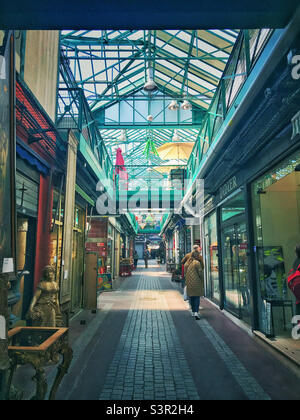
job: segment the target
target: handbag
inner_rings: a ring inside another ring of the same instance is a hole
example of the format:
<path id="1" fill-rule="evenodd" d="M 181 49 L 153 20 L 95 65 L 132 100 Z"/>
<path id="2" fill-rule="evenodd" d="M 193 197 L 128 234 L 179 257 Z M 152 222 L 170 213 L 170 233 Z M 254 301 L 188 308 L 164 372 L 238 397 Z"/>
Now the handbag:
<path id="1" fill-rule="evenodd" d="M 287 279 L 288 286 L 292 292 L 295 296 L 297 300 L 296 304 L 300 303 L 300 264 L 296 270 L 293 270 L 295 269 L 290 270 L 289 275 Z"/>
<path id="2" fill-rule="evenodd" d="M 187 286 L 185 286 L 183 292 L 183 297 L 184 301 L 188 301 L 189 299 L 187 293 Z"/>

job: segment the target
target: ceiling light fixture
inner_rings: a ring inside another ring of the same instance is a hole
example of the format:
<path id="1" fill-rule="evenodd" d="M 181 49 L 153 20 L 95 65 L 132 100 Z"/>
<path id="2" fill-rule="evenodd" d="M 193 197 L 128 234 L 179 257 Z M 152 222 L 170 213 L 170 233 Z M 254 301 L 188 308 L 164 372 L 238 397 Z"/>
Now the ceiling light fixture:
<path id="1" fill-rule="evenodd" d="M 121 142 L 126 142 L 127 140 L 126 133 L 125 129 L 124 131 L 123 129 L 119 139 Z"/>
<path id="2" fill-rule="evenodd" d="M 183 99 L 184 99 L 182 104 L 181 107 L 182 110 L 190 110 L 192 109 L 192 105 L 191 104 L 188 100 L 188 86 L 186 86 L 186 92 Z"/>
<path id="3" fill-rule="evenodd" d="M 173 110 L 175 111 L 179 109 L 179 105 L 177 101 L 178 100 L 172 100 L 169 105 L 168 108 L 169 110 Z"/>
<path id="4" fill-rule="evenodd" d="M 181 107 L 182 110 L 191 110 L 192 108 L 192 106 L 190 102 L 186 99 L 185 99 L 182 104 Z"/>
<path id="5" fill-rule="evenodd" d="M 149 63 L 147 70 L 147 80 L 143 88 L 147 93 L 152 93 L 158 90 L 158 88 L 156 84 L 153 79 L 153 69 Z"/>
<path id="6" fill-rule="evenodd" d="M 180 142 L 180 138 L 179 138 L 177 130 L 175 128 L 174 132 L 174 136 L 173 134 L 172 141 L 175 142 Z"/>

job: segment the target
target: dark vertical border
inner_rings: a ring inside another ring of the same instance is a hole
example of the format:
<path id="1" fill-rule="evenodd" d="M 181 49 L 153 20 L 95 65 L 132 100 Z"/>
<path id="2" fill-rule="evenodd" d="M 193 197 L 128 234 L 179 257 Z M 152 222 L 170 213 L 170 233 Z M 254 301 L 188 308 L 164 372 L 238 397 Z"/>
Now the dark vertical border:
<path id="1" fill-rule="evenodd" d="M 16 99 L 15 88 L 16 84 L 15 65 L 15 49 L 14 32 L 12 31 L 9 35 L 9 46 L 10 50 L 9 53 L 10 67 L 9 71 L 10 75 L 9 85 L 10 93 L 10 106 L 9 104 L 10 112 L 10 143 L 11 151 L 10 155 L 11 193 L 11 231 L 12 255 L 14 259 L 14 273 L 16 274 L 17 270 L 16 251 L 16 227 L 17 223 L 16 202 L 16 115 L 15 111 L 16 107 Z"/>
<path id="2" fill-rule="evenodd" d="M 259 323 L 257 295 L 257 277 L 255 256 L 254 247 L 254 242 L 253 209 L 252 204 L 251 183 L 244 186 L 245 190 L 246 206 L 246 223 L 248 234 L 248 276 L 250 289 L 251 301 L 251 320 L 252 330 L 255 330 L 259 328 Z"/>
<path id="3" fill-rule="evenodd" d="M 221 208 L 220 206 L 216 208 L 217 226 L 217 230 L 218 250 L 218 257 L 219 275 L 219 279 L 220 299 L 220 309 L 223 310 L 225 302 L 224 285 L 223 267 L 222 262 L 222 243 L 221 238 L 222 240 L 221 229 Z"/>

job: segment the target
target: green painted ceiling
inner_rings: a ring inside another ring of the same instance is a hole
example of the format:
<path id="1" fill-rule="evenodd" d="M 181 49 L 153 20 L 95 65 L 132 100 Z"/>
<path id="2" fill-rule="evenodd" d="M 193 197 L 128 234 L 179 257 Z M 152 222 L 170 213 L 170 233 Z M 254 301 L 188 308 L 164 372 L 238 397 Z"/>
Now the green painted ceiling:
<path id="1" fill-rule="evenodd" d="M 101 134 L 114 163 L 117 146 L 122 148 L 129 173 L 133 177 L 137 176 L 157 178 L 163 177 L 152 167 L 167 163 L 154 155 L 149 161 L 143 152 L 148 136 L 152 137 L 156 147 L 172 140 L 176 128 L 180 141 L 196 141 L 200 128 L 194 123 L 195 115 L 207 112 L 213 99 L 226 65 L 239 34 L 237 30 L 91 30 L 61 31 L 61 47 L 64 55 L 68 58 L 68 62 L 77 84 L 82 89 L 98 123 Z M 120 104 L 128 103 L 127 108 L 138 108 L 138 101 L 154 102 L 158 97 L 166 108 L 156 114 L 161 116 L 158 125 L 155 120 L 150 124 L 145 115 L 141 115 L 139 123 L 134 121 L 127 121 L 122 115 L 122 108 L 117 108 L 119 114 L 114 120 L 112 124 L 108 124 L 106 116 Z M 170 124 L 163 115 L 171 99 L 175 99 L 181 104 L 184 98 L 188 99 L 194 108 L 184 123 L 182 117 L 176 119 Z M 153 69 L 153 78 L 158 87 L 158 96 L 148 94 L 142 90 L 147 77 L 147 68 L 149 64 Z M 148 164 L 150 169 L 146 171 Z"/>

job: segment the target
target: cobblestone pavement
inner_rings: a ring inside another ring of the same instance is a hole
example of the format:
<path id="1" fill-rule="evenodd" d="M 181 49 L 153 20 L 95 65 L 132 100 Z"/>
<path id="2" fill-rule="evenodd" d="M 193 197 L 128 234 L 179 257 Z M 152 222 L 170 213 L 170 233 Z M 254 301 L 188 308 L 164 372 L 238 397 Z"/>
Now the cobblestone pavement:
<path id="1" fill-rule="evenodd" d="M 123 280 L 119 289 L 101 294 L 98 301 L 99 310 L 93 319 L 72 343 L 74 356 L 72 364 L 58 391 L 57 399 L 66 400 L 204 400 L 240 400 L 299 399 L 300 379 L 263 347 L 250 335 L 235 324 L 204 298 L 201 302 L 201 320 L 195 321 L 191 316 L 188 303 L 183 301 L 181 285 L 171 282 L 170 275 L 155 263 L 151 263 L 148 269 L 140 267 L 132 276 Z M 74 322 L 78 325 L 81 318 L 80 314 Z"/>
<path id="2" fill-rule="evenodd" d="M 160 285 L 158 279 L 143 274 L 139 281 L 133 304 L 128 314 L 118 347 L 108 372 L 105 384 L 99 399 L 107 400 L 114 399 L 120 400 L 125 399 L 152 400 L 157 399 L 162 400 L 166 399 L 171 400 L 199 399 L 196 387 L 188 365 L 164 296 L 160 293 Z"/>

